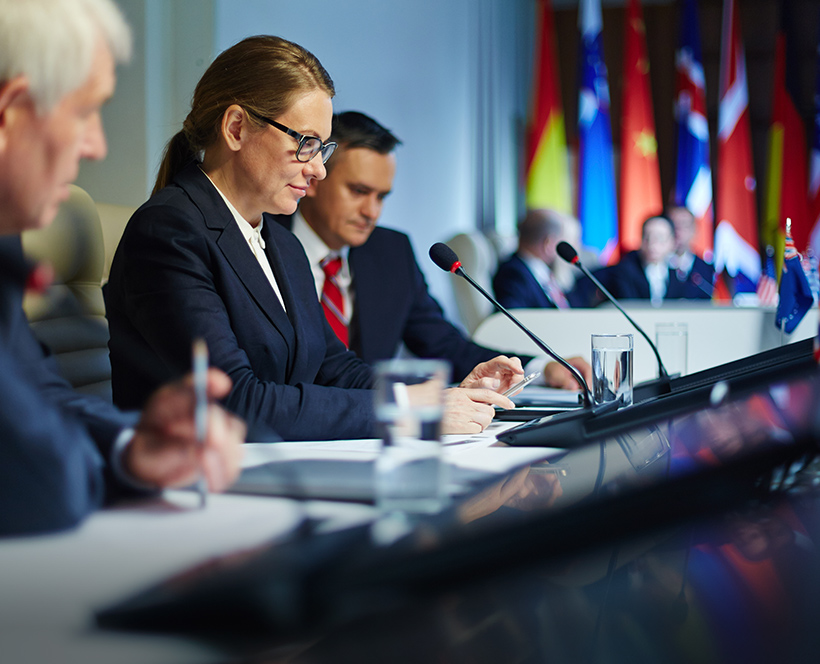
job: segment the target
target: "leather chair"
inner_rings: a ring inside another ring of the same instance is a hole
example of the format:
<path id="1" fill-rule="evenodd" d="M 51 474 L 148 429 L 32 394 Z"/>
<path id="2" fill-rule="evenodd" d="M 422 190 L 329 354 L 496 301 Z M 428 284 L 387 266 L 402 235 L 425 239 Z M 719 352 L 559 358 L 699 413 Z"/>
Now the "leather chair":
<path id="1" fill-rule="evenodd" d="M 109 336 L 101 287 L 105 253 L 100 218 L 93 200 L 82 188 L 72 185 L 70 197 L 61 207 L 53 223 L 48 228 L 23 232 L 23 247 L 28 257 L 34 261 L 51 263 L 55 273 L 54 283 L 44 295 L 26 294 L 24 308 L 36 338 L 55 355 L 64 376 L 79 391 L 111 399 L 111 371 L 107 345 Z"/>

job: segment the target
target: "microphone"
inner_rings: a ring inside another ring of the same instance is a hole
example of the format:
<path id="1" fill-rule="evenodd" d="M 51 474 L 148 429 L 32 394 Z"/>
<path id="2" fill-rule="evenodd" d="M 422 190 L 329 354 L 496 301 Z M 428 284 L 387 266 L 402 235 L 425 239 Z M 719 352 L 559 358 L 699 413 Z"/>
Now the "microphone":
<path id="1" fill-rule="evenodd" d="M 567 262 L 579 268 L 598 288 L 604 295 L 626 318 L 630 323 L 645 339 L 656 356 L 660 375 L 658 382 L 661 387 L 661 393 L 666 393 L 670 391 L 670 377 L 663 363 L 659 352 L 656 346 L 645 332 L 622 307 L 616 299 L 603 285 L 581 262 L 577 252 L 568 242 L 560 241 L 556 248 L 558 255 Z"/>
<path id="2" fill-rule="evenodd" d="M 543 341 L 525 326 L 505 308 L 479 284 L 467 274 L 454 251 L 447 245 L 439 242 L 434 244 L 429 251 L 430 258 L 441 269 L 462 277 L 496 307 L 531 339 L 537 347 L 568 370 L 581 388 L 585 408 L 591 407 L 592 402 L 588 385 L 579 371 L 562 357 L 556 353 Z"/>

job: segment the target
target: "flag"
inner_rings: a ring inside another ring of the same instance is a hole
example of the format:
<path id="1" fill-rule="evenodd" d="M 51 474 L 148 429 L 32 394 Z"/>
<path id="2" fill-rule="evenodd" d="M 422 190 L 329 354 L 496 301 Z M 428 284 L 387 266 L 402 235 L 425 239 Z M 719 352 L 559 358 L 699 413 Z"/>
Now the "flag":
<path id="1" fill-rule="evenodd" d="M 682 6 L 680 47 L 676 54 L 676 80 L 675 113 L 677 129 L 677 156 L 674 201 L 676 205 L 685 207 L 691 211 L 696 221 L 696 231 L 692 246 L 694 252 L 709 260 L 713 258 L 713 237 L 714 233 L 712 175 L 710 163 L 709 131 L 706 109 L 705 78 L 702 63 L 701 47 L 696 0 L 684 0 Z"/>
<path id="2" fill-rule="evenodd" d="M 715 236 L 715 267 L 718 274 L 724 273 L 730 277 L 734 292 L 754 292 L 761 268 L 760 262 L 755 194 L 756 183 L 752 166 L 751 138 L 745 60 L 735 0 L 724 0 L 723 13 L 718 120 L 717 160 L 718 166 L 716 211 L 718 220 Z"/>
<path id="3" fill-rule="evenodd" d="M 765 242 L 779 249 L 777 262 L 782 264 L 785 218 L 791 218 L 792 237 L 796 248 L 802 251 L 806 250 L 810 230 L 807 191 L 806 147 L 803 123 L 787 88 L 786 79 L 786 35 L 782 26 L 776 35 L 775 48 L 772 119 L 769 131 L 769 146 L 762 235 Z"/>
<path id="4" fill-rule="evenodd" d="M 564 120 L 559 81 L 555 64 L 556 59 L 551 0 L 541 0 L 537 5 L 540 29 L 536 41 L 532 108 L 527 140 L 526 170 L 527 174 L 526 201 L 528 208 L 549 208 L 569 214 L 573 213 Z"/>
<path id="5" fill-rule="evenodd" d="M 810 223 L 812 227 L 810 242 L 814 255 L 820 258 L 820 43 L 817 48 L 817 75 L 814 101 L 815 105 L 815 111 L 812 146 L 809 161 L 809 207 Z"/>
<path id="6" fill-rule="evenodd" d="M 606 69 L 602 56 L 602 21 L 600 0 L 581 0 L 579 23 L 581 34 L 581 82 L 579 94 L 579 109 L 578 128 L 579 144 L 578 209 L 582 230 L 582 241 L 585 246 L 597 252 L 602 264 L 611 264 L 618 260 L 618 235 L 612 143 L 609 109 L 609 94 Z"/>
<path id="7" fill-rule="evenodd" d="M 758 302 L 760 306 L 767 307 L 776 307 L 778 302 L 778 288 L 775 268 L 774 255 L 774 248 L 771 246 L 767 246 L 765 268 L 758 281 L 757 290 Z"/>
<path id="8" fill-rule="evenodd" d="M 786 221 L 786 227 L 784 259 L 779 288 L 779 301 L 777 309 L 775 322 L 778 329 L 782 329 L 787 333 L 792 333 L 808 311 L 814 305 L 813 296 L 809 284 L 801 263 L 800 256 L 796 249 L 792 238 L 790 221 Z"/>
<path id="9" fill-rule="evenodd" d="M 628 0 L 626 25 L 621 137 L 621 165 L 619 227 L 620 249 L 622 254 L 639 248 L 641 244 L 642 226 L 645 219 L 662 212 L 663 207 L 657 149 L 657 144 L 649 78 L 649 64 L 646 48 L 645 26 L 639 0 Z"/>

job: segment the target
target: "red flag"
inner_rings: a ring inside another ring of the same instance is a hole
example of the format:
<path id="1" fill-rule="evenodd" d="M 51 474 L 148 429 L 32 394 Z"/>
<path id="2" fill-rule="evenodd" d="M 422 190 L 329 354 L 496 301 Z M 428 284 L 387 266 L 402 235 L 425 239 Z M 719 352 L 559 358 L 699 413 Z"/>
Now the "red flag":
<path id="1" fill-rule="evenodd" d="M 724 0 L 723 16 L 719 97 L 717 157 L 718 162 L 716 207 L 715 266 L 718 273 L 724 272 L 732 279 L 734 292 L 754 292 L 761 271 L 755 193 L 756 183 L 753 170 L 745 59 L 736 7 L 736 0 Z"/>
<path id="2" fill-rule="evenodd" d="M 769 135 L 769 159 L 766 188 L 764 239 L 769 244 L 782 248 L 785 234 L 785 219 L 789 217 L 792 221 L 792 235 L 797 251 L 805 251 L 811 228 L 809 220 L 808 199 L 806 187 L 807 175 L 805 134 L 802 120 L 786 87 L 786 38 L 782 28 L 777 34 L 775 46 L 774 96 L 772 120 Z M 782 253 L 780 253 L 778 262 L 782 264 Z"/>
<path id="3" fill-rule="evenodd" d="M 629 0 L 627 9 L 622 116 L 619 233 L 621 254 L 640 247 L 642 224 L 647 217 L 661 212 L 663 208 L 657 150 L 657 145 L 649 79 L 649 63 L 646 50 L 644 21 L 639 0 Z"/>
<path id="4" fill-rule="evenodd" d="M 540 17 L 540 31 L 537 38 L 534 86 L 532 102 L 531 124 L 527 135 L 527 172 L 526 199 L 528 207 L 539 208 L 547 207 L 566 213 L 572 212 L 569 164 L 566 144 L 565 125 L 556 66 L 552 10 L 550 0 L 541 0 L 537 6 Z"/>

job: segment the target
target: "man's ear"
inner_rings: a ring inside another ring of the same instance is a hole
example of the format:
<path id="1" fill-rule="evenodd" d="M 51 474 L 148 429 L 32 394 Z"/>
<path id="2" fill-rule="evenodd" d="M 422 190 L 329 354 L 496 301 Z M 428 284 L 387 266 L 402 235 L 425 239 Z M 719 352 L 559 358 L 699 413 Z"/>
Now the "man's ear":
<path id="1" fill-rule="evenodd" d="M 240 105 L 232 104 L 223 112 L 221 127 L 221 134 L 228 148 L 233 151 L 237 151 L 241 148 L 242 144 L 247 138 L 249 127 L 249 119 L 245 110 Z"/>
<path id="2" fill-rule="evenodd" d="M 0 84 L 0 148 L 5 147 L 8 140 L 9 133 L 14 131 L 14 122 L 15 114 L 22 112 L 34 112 L 34 104 L 30 97 L 28 79 L 24 76 L 18 76 Z"/>

